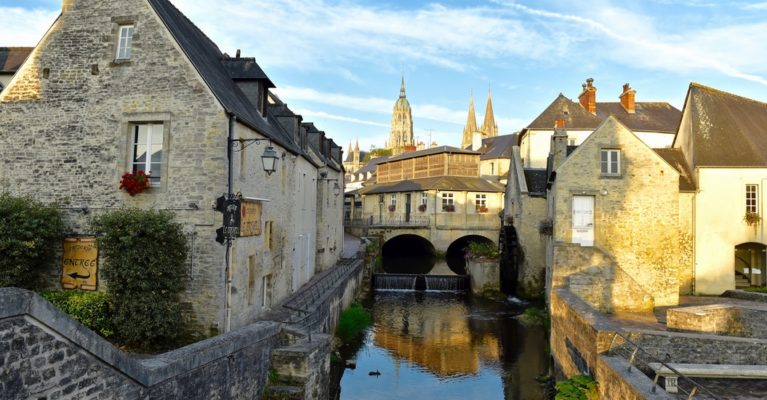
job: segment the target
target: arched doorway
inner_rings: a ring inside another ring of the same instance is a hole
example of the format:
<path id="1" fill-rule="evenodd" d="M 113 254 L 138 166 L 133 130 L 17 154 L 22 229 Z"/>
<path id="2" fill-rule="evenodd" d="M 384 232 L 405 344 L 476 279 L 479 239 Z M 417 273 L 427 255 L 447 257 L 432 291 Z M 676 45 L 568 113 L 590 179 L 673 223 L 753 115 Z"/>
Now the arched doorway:
<path id="1" fill-rule="evenodd" d="M 469 247 L 469 243 L 473 242 L 485 244 L 494 245 L 493 241 L 482 236 L 476 235 L 468 235 L 455 240 L 448 248 L 445 256 L 449 268 L 455 273 L 459 275 L 466 275 L 466 259 L 465 259 L 467 248 Z"/>
<path id="2" fill-rule="evenodd" d="M 765 252 L 767 248 L 764 244 L 753 242 L 748 242 L 735 246 L 734 263 L 734 268 L 736 288 L 743 288 L 753 286 L 765 286 L 767 283 L 767 265 L 765 262 Z"/>
<path id="3" fill-rule="evenodd" d="M 436 250 L 430 241 L 418 235 L 407 234 L 394 237 L 389 240 L 383 245 L 382 252 L 382 262 L 384 271 L 388 273 L 409 274 L 427 274 L 434 266 L 436 259 Z"/>

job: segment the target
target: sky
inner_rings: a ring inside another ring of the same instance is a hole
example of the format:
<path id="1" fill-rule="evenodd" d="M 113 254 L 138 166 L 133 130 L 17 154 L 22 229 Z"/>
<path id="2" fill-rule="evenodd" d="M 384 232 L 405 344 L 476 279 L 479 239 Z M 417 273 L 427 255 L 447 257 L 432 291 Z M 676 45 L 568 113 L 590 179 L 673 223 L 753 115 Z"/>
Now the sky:
<path id="1" fill-rule="evenodd" d="M 344 148 L 357 139 L 362 150 L 383 146 L 388 138 L 391 114 L 404 73 L 408 100 L 413 108 L 414 136 L 422 142 L 435 141 L 441 145 L 459 146 L 470 100 L 474 96 L 478 124 L 482 122 L 487 96 L 491 92 L 496 121 L 501 134 L 511 134 L 525 127 L 561 93 L 576 100 L 586 79 L 593 77 L 598 101 L 617 101 L 625 82 L 636 90 L 636 101 L 666 101 L 681 110 L 689 83 L 696 82 L 767 103 L 767 1 L 669 0 L 622 1 L 594 0 L 580 2 L 544 0 L 438 1 L 431 2 L 370 0 L 171 0 L 226 53 L 232 55 L 240 48 L 243 56 L 254 57 L 275 84 L 278 96 L 307 121 L 312 121 Z M 60 0 L 0 0 L 0 46 L 35 46 L 60 11 Z"/>

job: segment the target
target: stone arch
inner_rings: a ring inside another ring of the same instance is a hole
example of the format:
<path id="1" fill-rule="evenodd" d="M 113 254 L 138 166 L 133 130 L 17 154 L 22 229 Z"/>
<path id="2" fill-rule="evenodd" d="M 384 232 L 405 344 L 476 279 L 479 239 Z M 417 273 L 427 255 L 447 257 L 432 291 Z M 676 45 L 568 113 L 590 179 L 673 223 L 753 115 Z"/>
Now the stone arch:
<path id="1" fill-rule="evenodd" d="M 757 242 L 746 242 L 734 246 L 734 269 L 736 288 L 755 286 L 767 286 L 767 264 L 766 260 L 767 256 L 767 245 Z"/>
<path id="2" fill-rule="evenodd" d="M 417 274 L 426 274 L 433 268 L 436 261 L 436 249 L 430 241 L 422 236 L 415 234 L 401 234 L 390 238 L 383 244 L 382 251 L 382 263 L 384 271 L 388 273 Z"/>
<path id="3" fill-rule="evenodd" d="M 466 261 L 465 257 L 467 248 L 470 242 L 474 242 L 485 243 L 495 245 L 495 241 L 484 236 L 475 234 L 474 234 L 461 237 L 453 241 L 448 247 L 445 256 L 448 266 L 452 271 L 459 275 L 466 275 Z"/>

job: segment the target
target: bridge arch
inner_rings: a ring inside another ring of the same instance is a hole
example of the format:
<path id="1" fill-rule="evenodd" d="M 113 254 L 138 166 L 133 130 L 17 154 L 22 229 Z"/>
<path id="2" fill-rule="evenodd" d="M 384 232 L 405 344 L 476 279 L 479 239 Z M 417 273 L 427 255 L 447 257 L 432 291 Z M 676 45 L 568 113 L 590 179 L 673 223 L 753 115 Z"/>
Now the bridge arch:
<path id="1" fill-rule="evenodd" d="M 436 250 L 433 244 L 427 239 L 421 236 L 413 234 L 403 234 L 392 237 L 385 242 L 382 248 L 382 262 L 384 271 L 388 273 L 417 274 L 426 274 L 434 267 L 436 260 Z"/>
<path id="2" fill-rule="evenodd" d="M 469 243 L 473 242 L 492 245 L 496 245 L 494 241 L 484 236 L 473 234 L 475 235 L 467 235 L 454 240 L 448 247 L 445 256 L 448 266 L 453 272 L 459 275 L 464 275 L 467 273 L 466 268 L 466 261 L 465 257 Z"/>

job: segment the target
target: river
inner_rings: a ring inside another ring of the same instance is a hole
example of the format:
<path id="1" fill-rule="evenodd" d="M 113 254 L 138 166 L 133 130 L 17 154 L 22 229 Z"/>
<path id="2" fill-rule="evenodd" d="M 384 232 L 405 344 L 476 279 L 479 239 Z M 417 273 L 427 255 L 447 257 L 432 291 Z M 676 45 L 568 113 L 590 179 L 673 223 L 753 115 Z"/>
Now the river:
<path id="1" fill-rule="evenodd" d="M 524 326 L 516 317 L 523 309 L 500 302 L 483 299 L 464 294 L 437 292 L 389 292 L 375 291 L 367 305 L 372 315 L 373 323 L 360 343 L 342 348 L 342 358 L 356 360 L 356 368 L 344 370 L 340 383 L 340 400 L 427 399 L 537 400 L 545 398 L 544 389 L 534 378 L 548 372 L 547 340 L 543 326 Z"/>

